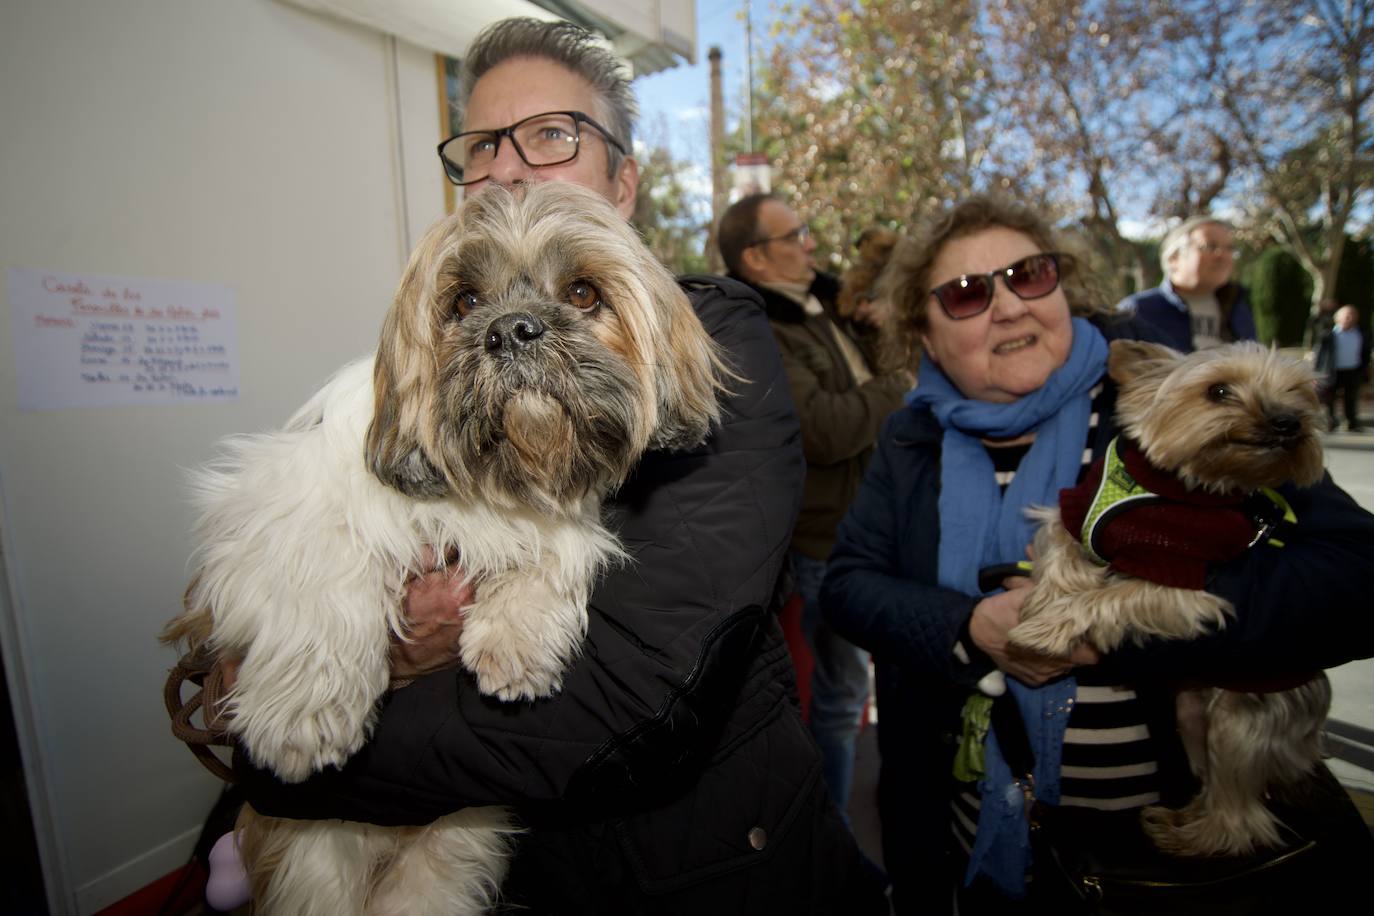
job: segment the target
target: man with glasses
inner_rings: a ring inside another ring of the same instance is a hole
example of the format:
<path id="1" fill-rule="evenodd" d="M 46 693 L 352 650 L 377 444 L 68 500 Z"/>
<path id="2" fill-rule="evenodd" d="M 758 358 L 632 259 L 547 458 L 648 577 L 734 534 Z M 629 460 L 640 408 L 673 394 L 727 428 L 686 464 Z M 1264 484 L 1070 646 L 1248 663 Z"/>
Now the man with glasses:
<path id="1" fill-rule="evenodd" d="M 1254 322 L 1245 289 L 1231 280 L 1234 264 L 1234 237 L 1231 225 L 1214 217 L 1196 215 L 1171 230 L 1161 243 L 1160 260 L 1166 279 L 1161 286 L 1133 294 L 1118 304 L 1118 309 L 1133 312 L 1160 331 L 1166 344 L 1184 352 L 1215 346 L 1232 341 L 1257 339 Z"/>
<path id="2" fill-rule="evenodd" d="M 856 738 L 868 685 L 868 655 L 834 633 L 823 619 L 817 596 L 839 522 L 856 494 L 881 425 L 912 385 L 912 376 L 904 370 L 881 373 L 853 323 L 840 317 L 836 303 L 839 281 L 815 269 L 813 255 L 816 245 L 807 227 L 791 207 L 771 195 L 757 194 L 741 198 L 722 215 L 717 240 L 730 276 L 750 284 L 763 297 L 800 419 L 807 470 L 801 513 L 792 539 L 791 556 L 797 587 L 803 600 L 802 628 L 813 658 L 808 724 L 825 758 L 825 781 L 833 799 L 844 811 L 850 794 Z"/>
<path id="3" fill-rule="evenodd" d="M 395 647 L 393 672 L 418 679 L 384 699 L 374 737 L 344 768 L 286 787 L 239 759 L 239 775 L 252 806 L 269 815 L 419 825 L 466 806 L 512 805 L 529 829 L 520 836 L 502 897 L 515 913 L 886 913 L 886 899 L 865 871 L 860 853 L 816 777 L 821 764 L 791 705 L 791 668 L 775 612 L 775 594 L 801 481 L 797 423 L 763 311 L 747 288 L 718 278 L 683 278 L 698 314 L 739 376 L 725 402 L 724 420 L 705 446 L 690 452 L 649 452 L 606 510 L 633 559 L 607 573 L 590 598 L 587 640 L 557 696 L 531 703 L 500 703 L 479 695 L 471 676 L 456 668 L 463 607 L 473 595 L 451 571 L 434 571 L 410 585 L 405 604 L 413 641 Z M 465 131 L 439 146 L 445 171 L 470 194 L 495 184 L 566 179 L 598 190 L 627 218 L 634 206 L 638 169 L 630 153 L 635 104 L 619 62 L 587 32 L 568 24 L 507 19 L 479 35 L 465 59 Z"/>

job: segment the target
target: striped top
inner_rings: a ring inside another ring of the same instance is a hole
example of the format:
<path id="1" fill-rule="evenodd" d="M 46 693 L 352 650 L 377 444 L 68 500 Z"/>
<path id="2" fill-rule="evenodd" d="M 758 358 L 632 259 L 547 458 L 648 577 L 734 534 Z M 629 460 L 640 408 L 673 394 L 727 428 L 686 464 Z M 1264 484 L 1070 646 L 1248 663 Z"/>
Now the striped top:
<path id="1" fill-rule="evenodd" d="M 1153 757 L 1145 712 L 1133 688 L 1108 682 L 1098 676 L 1093 668 L 1075 669 L 1078 689 L 1064 739 L 1061 775 L 1061 805 L 1119 811 L 1155 803 L 1160 799 L 1157 760 Z M 981 805 L 976 785 L 957 783 L 953 799 L 952 833 L 966 854 L 970 851 Z M 1028 443 L 1003 447 L 988 446 L 998 483 L 1004 492 L 1014 477 L 1017 468 L 1030 447 Z M 1100 384 L 1092 390 L 1093 404 L 1087 441 L 1091 442 L 1098 424 L 1103 388 Z M 1094 460 L 1090 447 L 1083 455 L 1084 472 Z"/>

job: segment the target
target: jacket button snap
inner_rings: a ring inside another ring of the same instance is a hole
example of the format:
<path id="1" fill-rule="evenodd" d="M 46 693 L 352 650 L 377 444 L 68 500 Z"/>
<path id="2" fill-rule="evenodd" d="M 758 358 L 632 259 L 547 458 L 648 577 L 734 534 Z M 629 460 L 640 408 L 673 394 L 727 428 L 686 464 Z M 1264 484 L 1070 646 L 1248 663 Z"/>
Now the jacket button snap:
<path id="1" fill-rule="evenodd" d="M 748 832 L 748 840 L 750 845 L 754 850 L 759 851 L 763 850 L 767 843 L 767 833 L 762 827 L 755 827 Z"/>

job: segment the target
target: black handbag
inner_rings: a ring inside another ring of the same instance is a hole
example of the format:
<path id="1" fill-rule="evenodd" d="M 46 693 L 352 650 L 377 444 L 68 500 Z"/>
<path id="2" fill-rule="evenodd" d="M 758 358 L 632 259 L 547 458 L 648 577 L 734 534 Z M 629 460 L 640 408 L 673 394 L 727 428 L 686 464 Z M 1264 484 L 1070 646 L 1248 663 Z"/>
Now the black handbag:
<path id="1" fill-rule="evenodd" d="M 1283 845 L 1243 857 L 1184 858 L 1163 854 L 1152 844 L 1141 825 L 1138 810 L 1111 812 L 1053 806 L 1034 798 L 1033 755 L 1016 703 L 1006 693 L 993 704 L 992 722 L 1001 750 L 1026 798 L 1032 857 L 1027 894 L 1034 910 L 1045 913 L 1114 915 L 1166 914 L 1170 916 L 1301 913 L 1331 885 L 1323 879 L 1330 867 L 1316 838 L 1285 828 Z M 1338 810 L 1345 823 L 1355 806 L 1324 766 L 1295 806 L 1281 813 L 1288 825 L 1311 823 Z"/>

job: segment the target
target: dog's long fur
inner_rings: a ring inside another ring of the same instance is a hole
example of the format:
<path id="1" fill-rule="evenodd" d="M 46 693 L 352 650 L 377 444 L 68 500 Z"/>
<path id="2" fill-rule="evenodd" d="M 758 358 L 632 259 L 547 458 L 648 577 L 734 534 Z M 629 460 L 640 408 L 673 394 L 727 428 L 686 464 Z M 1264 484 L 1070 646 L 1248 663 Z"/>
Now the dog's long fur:
<path id="1" fill-rule="evenodd" d="M 385 321 L 377 354 L 343 369 L 277 432 L 227 440 L 224 457 L 195 476 L 197 569 L 184 614 L 170 624 L 163 638 L 208 644 L 220 657 L 243 659 L 227 703 L 228 728 L 255 761 L 290 783 L 347 760 L 364 743 L 374 723 L 376 702 L 388 685 L 390 641 L 406 638 L 401 602 L 407 576 L 419 571 L 427 546 L 441 557 L 455 548 L 477 594 L 464 616 L 460 658 L 482 692 L 509 701 L 534 701 L 555 692 L 585 633 L 587 596 L 597 575 L 624 552 L 600 519 L 600 503 L 649 447 L 692 447 L 703 441 L 719 415 L 717 396 L 729 374 L 681 288 L 604 199 L 561 181 L 512 192 L 488 188 L 427 234 L 413 256 Z M 260 912 L 282 914 L 479 913 L 496 898 L 514 825 L 504 808 L 467 809 L 423 828 L 397 829 L 338 822 L 287 822 L 246 811 L 241 842 Z"/>
<path id="2" fill-rule="evenodd" d="M 1253 343 L 1243 343 L 1185 355 L 1154 344 L 1118 340 L 1111 345 L 1108 372 L 1120 387 L 1116 409 L 1123 432 L 1156 468 L 1172 473 L 1190 489 L 1221 495 L 1244 494 L 1290 481 L 1306 487 L 1322 479 L 1323 461 L 1318 435 L 1321 414 L 1310 369 Z M 1143 815 L 1147 832 L 1160 848 L 1177 855 L 1238 855 L 1281 840 L 1275 820 L 1263 803 L 1265 793 L 1294 783 L 1320 760 L 1319 736 L 1331 699 L 1326 675 L 1319 673 L 1297 688 L 1260 693 L 1212 689 L 1179 692 L 1180 725 L 1193 767 L 1204 786 L 1184 809 L 1147 808 Z M 1201 590 L 1177 588 L 1121 574 L 1094 562 L 1062 521 L 1059 508 L 1041 508 L 1033 513 L 1040 523 L 1034 542 L 1034 587 L 1022 607 L 1022 622 L 1008 634 L 1014 646 L 1062 657 L 1083 641 L 1106 653 L 1129 640 L 1140 642 L 1149 637 L 1190 639 L 1224 626 L 1236 610 L 1225 600 Z"/>

